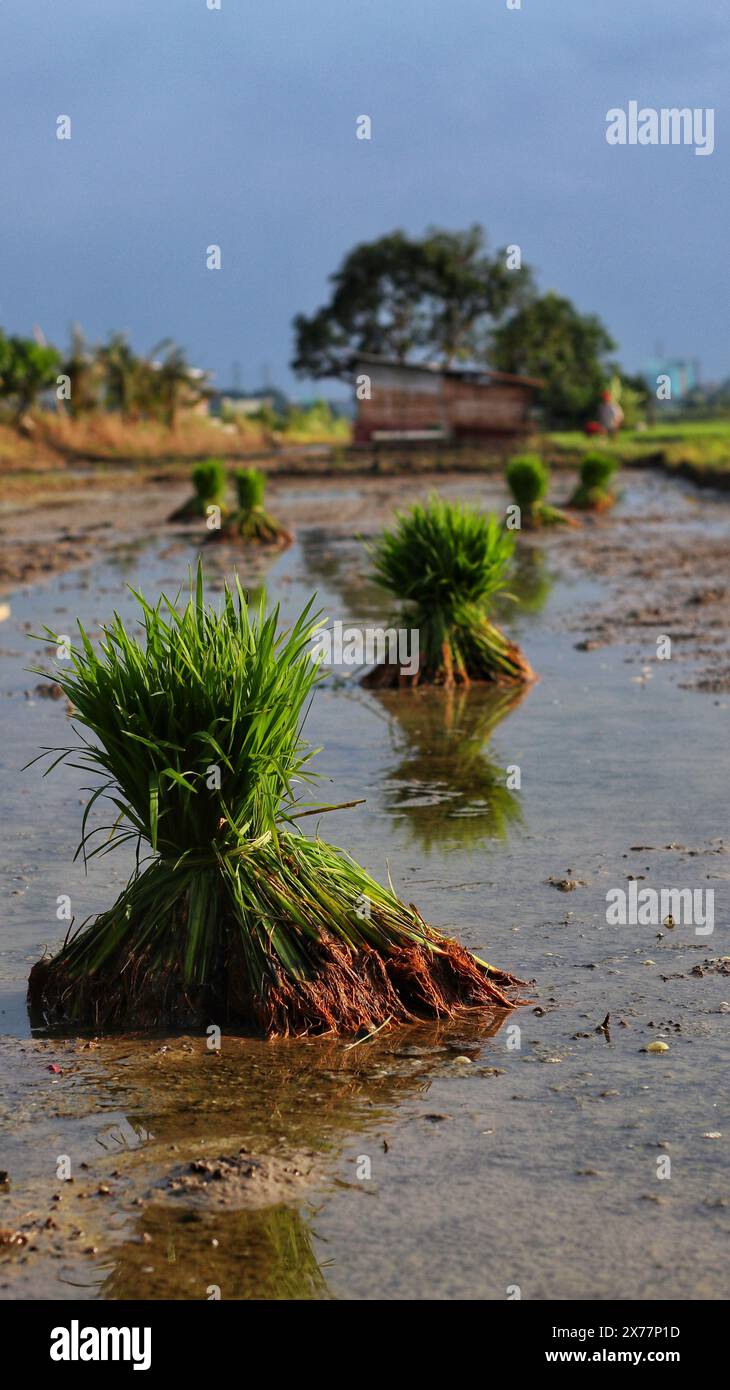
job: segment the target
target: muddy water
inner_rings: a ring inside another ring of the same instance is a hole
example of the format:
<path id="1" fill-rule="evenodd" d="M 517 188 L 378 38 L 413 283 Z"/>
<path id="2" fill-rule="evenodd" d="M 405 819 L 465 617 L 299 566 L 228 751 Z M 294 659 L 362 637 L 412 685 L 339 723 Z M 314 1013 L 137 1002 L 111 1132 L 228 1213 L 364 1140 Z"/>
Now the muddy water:
<path id="1" fill-rule="evenodd" d="M 480 1034 L 470 1024 L 399 1032 L 353 1047 L 330 1041 L 267 1043 L 224 1036 L 220 1053 L 208 1051 L 205 1037 L 59 1038 L 32 1032 L 24 1005 L 25 979 L 44 945 L 59 939 L 57 895 L 68 894 L 78 919 L 109 905 L 131 867 L 122 853 L 94 861 L 87 877 L 73 860 L 82 810 L 81 774 L 62 767 L 47 779 L 21 766 L 44 745 L 63 745 L 71 733 L 63 702 L 32 695 L 27 630 L 70 630 L 76 614 L 93 630 L 113 611 L 133 611 L 123 585 L 177 590 L 196 551 L 188 538 L 152 534 L 110 546 L 93 566 L 10 596 L 11 614 L 0 626 L 5 906 L 0 952 L 0 1167 L 11 1179 L 0 1191 L 0 1228 L 16 1240 L 0 1247 L 1 1297 L 181 1297 L 505 1299 L 516 1284 L 525 1298 L 726 1298 L 725 1254 L 730 1214 L 726 1112 L 730 979 L 726 955 L 730 860 L 725 844 L 727 706 L 723 699 L 681 688 L 669 662 L 652 661 L 655 645 L 577 651 L 576 618 L 606 600 L 606 584 L 570 562 L 571 536 L 525 545 L 508 620 L 542 679 L 510 709 L 474 692 L 467 700 L 365 694 L 349 671 L 334 672 L 314 701 L 307 733 L 326 750 L 318 758 L 322 802 L 367 798 L 364 807 L 323 817 L 322 831 L 396 886 L 438 927 L 452 929 L 491 960 L 534 980 L 531 1005 Z M 320 484 L 321 498 L 290 552 L 240 577 L 294 614 L 315 587 L 327 612 L 345 621 L 390 616 L 364 579 L 362 544 L 336 521 L 346 502 Z M 606 925 L 606 891 L 627 885 L 631 874 L 644 886 L 715 889 L 715 932 Z M 638 479 L 627 490 L 623 511 L 644 500 L 673 535 L 696 523 L 669 483 Z M 208 567 L 214 583 L 230 566 L 224 554 Z M 504 785 L 508 765 L 521 769 L 520 790 Z M 730 513 L 718 502 L 713 525 L 728 529 Z M 658 1037 L 669 1044 L 661 1056 L 642 1050 Z M 57 1178 L 61 1157 L 68 1158 L 72 1183 Z"/>

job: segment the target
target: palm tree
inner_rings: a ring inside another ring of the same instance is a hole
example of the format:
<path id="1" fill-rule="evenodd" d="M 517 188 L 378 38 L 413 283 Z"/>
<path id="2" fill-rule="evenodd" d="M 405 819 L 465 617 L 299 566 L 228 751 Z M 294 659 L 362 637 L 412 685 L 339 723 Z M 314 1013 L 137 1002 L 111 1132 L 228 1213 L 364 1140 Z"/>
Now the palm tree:
<path id="1" fill-rule="evenodd" d="M 207 374 L 190 367 L 185 352 L 167 338 L 152 349 L 150 366 L 154 375 L 151 379 L 155 384 L 154 392 L 157 407 L 166 425 L 174 431 L 179 411 L 182 406 L 193 406 L 205 397 L 208 385 Z M 155 361 L 158 353 L 164 353 L 161 361 Z"/>
<path id="2" fill-rule="evenodd" d="M 62 365 L 61 370 L 70 380 L 69 413 L 75 418 L 86 412 L 94 410 L 98 403 L 98 386 L 100 374 L 100 366 L 97 354 L 88 348 L 80 325 L 74 324 L 71 331 L 71 339 L 67 358 Z"/>
<path id="3" fill-rule="evenodd" d="M 110 335 L 108 343 L 98 350 L 97 356 L 102 366 L 105 378 L 107 403 L 110 408 L 118 410 L 124 419 L 128 419 L 138 406 L 140 379 L 142 362 L 135 355 L 129 345 L 125 334 L 117 332 Z"/>

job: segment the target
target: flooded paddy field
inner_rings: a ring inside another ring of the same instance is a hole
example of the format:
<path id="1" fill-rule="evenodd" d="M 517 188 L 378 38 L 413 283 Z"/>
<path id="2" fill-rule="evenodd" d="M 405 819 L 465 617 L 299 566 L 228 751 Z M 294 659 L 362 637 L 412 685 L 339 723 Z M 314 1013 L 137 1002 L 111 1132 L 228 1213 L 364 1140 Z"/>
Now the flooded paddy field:
<path id="1" fill-rule="evenodd" d="M 36 563 L 23 587 L 7 577 L 0 625 L 4 921 L 0 947 L 0 1295 L 4 1298 L 207 1298 L 508 1299 L 613 1299 L 724 1299 L 730 1211 L 727 1096 L 730 959 L 727 937 L 730 838 L 727 828 L 729 510 L 726 500 L 650 474 L 628 474 L 618 509 L 576 530 L 521 538 L 513 592 L 499 614 L 541 678 L 520 700 L 497 700 L 486 691 L 378 694 L 361 690 L 351 668 L 333 670 L 315 697 L 305 731 L 320 753 L 318 797 L 326 804 L 365 798 L 364 805 L 322 816 L 321 832 L 419 907 L 426 920 L 528 981 L 530 1004 L 480 1030 L 473 1021 L 384 1032 L 355 1046 L 329 1039 L 265 1042 L 223 1034 L 221 1052 L 209 1051 L 206 1036 L 50 1036 L 28 1019 L 24 990 L 31 965 L 63 936 L 56 899 L 67 894 L 77 921 L 108 906 L 126 882 L 133 860 L 122 851 L 84 865 L 74 860 L 84 801 L 82 774 L 64 766 L 47 778 L 23 765 L 45 745 L 64 745 L 72 734 L 64 700 L 49 695 L 50 656 L 27 636 L 48 627 L 71 633 L 77 615 L 94 635 L 114 611 L 133 613 L 126 585 L 175 594 L 197 555 L 195 531 L 163 525 L 186 488 L 154 485 L 120 496 L 99 490 L 0 520 L 14 547 L 49 563 L 45 578 Z M 424 480 L 372 478 L 271 484 L 270 505 L 297 532 L 294 547 L 263 562 L 225 547 L 205 547 L 207 581 L 218 586 L 237 569 L 243 584 L 294 617 L 315 589 L 327 615 L 349 623 L 389 621 L 387 602 L 368 581 L 364 540 L 425 489 Z M 642 887 L 714 890 L 714 932 L 684 925 L 608 925 L 606 893 Z M 506 503 L 498 480 L 446 475 L 433 480 L 438 491 L 489 507 Z M 657 638 L 672 636 L 672 659 L 657 660 Z M 506 769 L 517 767 L 521 786 L 508 788 Z M 35 662 L 48 665 L 48 677 L 27 674 Z"/>

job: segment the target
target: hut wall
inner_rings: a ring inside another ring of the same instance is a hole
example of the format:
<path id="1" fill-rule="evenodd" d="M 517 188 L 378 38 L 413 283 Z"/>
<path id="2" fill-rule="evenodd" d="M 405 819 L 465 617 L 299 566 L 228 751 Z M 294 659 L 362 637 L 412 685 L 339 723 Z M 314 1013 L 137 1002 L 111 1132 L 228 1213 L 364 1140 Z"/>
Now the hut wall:
<path id="1" fill-rule="evenodd" d="M 358 411 L 355 438 L 367 442 L 375 432 L 391 432 L 447 430 L 448 426 L 443 396 L 443 377 L 429 372 L 400 371 L 396 368 L 371 368 L 368 373 L 371 380 L 371 398 L 357 401 Z"/>
<path id="2" fill-rule="evenodd" d="M 453 378 L 445 378 L 445 395 L 448 420 L 453 433 L 457 435 L 470 435 L 500 433 L 519 433 L 527 429 L 532 395 L 531 388 L 523 385 L 497 382 L 476 383 Z"/>

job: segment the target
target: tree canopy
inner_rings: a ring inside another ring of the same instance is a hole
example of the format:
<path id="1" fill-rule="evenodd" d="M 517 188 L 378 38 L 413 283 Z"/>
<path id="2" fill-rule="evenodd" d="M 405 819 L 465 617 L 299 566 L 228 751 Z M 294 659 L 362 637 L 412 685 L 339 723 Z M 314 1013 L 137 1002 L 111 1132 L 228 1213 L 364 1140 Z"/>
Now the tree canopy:
<path id="1" fill-rule="evenodd" d="M 40 393 L 55 382 L 56 374 L 60 367 L 60 356 L 54 348 L 33 338 L 24 338 L 19 336 L 5 337 L 0 329 L 0 397 L 8 400 L 12 405 L 15 422 L 20 422 L 25 414 L 34 406 Z"/>
<path id="2" fill-rule="evenodd" d="M 582 423 L 594 412 L 613 369 L 607 357 L 616 346 L 598 316 L 581 314 L 569 300 L 551 291 L 527 304 L 496 330 L 493 347 L 493 364 L 499 370 L 541 378 L 545 384 L 539 394 L 539 402 L 544 407 L 550 425 Z"/>
<path id="3" fill-rule="evenodd" d="M 299 314 L 294 321 L 295 341 L 294 371 L 312 378 L 347 375 L 349 358 L 356 353 L 372 353 L 403 359 L 416 356 L 451 364 L 458 360 L 483 358 L 494 326 L 508 310 L 522 304 L 532 288 L 529 269 L 509 270 L 506 249 L 488 254 L 483 230 L 477 225 L 459 232 L 430 229 L 423 238 L 411 238 L 400 230 L 354 248 L 331 278 L 332 292 L 328 303 L 309 317 Z"/>

